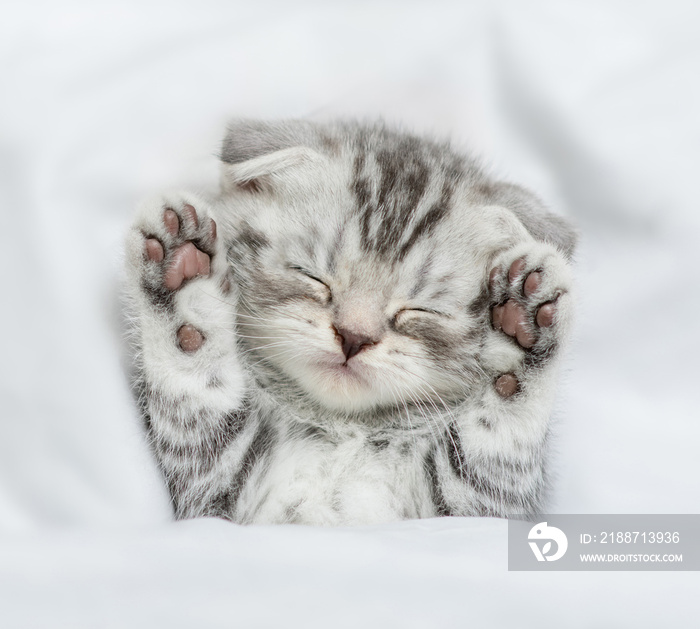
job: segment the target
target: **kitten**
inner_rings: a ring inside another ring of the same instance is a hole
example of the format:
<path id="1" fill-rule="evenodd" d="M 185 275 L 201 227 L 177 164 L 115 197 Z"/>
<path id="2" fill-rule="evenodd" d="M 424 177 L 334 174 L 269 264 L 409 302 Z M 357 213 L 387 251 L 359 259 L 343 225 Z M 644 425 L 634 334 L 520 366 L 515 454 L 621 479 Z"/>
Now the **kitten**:
<path id="1" fill-rule="evenodd" d="M 570 264 L 575 238 L 567 222 L 546 212 L 537 198 L 519 187 L 490 179 L 472 160 L 439 143 L 384 127 L 348 122 L 322 125 L 294 122 L 240 122 L 231 128 L 223 144 L 221 197 L 211 202 L 186 192 L 162 195 L 143 204 L 127 241 L 128 285 L 137 337 L 138 393 L 152 443 L 170 490 L 176 517 L 219 516 L 241 523 L 361 524 L 450 515 L 511 516 L 540 511 L 545 496 L 548 426 L 559 359 L 571 320 Z"/>

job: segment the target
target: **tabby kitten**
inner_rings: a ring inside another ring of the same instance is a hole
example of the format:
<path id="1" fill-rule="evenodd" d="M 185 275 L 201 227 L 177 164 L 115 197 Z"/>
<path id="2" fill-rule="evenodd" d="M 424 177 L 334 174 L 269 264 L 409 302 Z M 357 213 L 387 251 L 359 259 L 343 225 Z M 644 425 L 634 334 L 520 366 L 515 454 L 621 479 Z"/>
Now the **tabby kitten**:
<path id="1" fill-rule="evenodd" d="M 326 125 L 296 122 L 241 122 L 231 127 L 222 147 L 221 197 L 211 202 L 186 192 L 161 195 L 142 204 L 128 239 L 128 283 L 137 340 L 137 390 L 152 444 L 170 490 L 176 517 L 219 516 L 241 523 L 361 524 L 450 515 L 506 516 L 539 511 L 545 494 L 548 427 L 560 354 L 571 321 L 570 260 L 575 240 L 573 230 L 561 219 L 546 212 L 537 197 L 518 187 L 491 179 L 473 161 L 442 144 L 377 125 L 343 122 Z"/>

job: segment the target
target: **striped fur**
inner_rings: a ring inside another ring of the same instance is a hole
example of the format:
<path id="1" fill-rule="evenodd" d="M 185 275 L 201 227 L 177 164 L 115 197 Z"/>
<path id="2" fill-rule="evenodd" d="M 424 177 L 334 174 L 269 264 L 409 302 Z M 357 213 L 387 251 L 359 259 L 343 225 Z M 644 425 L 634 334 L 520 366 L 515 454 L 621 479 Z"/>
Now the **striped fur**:
<path id="1" fill-rule="evenodd" d="M 176 517 L 218 516 L 242 523 L 356 524 L 448 515 L 522 515 L 542 509 L 547 490 L 546 467 L 549 418 L 560 354 L 571 320 L 569 259 L 576 239 L 565 221 L 546 212 L 530 192 L 489 178 L 474 161 L 443 144 L 384 127 L 348 122 L 320 125 L 303 122 L 242 122 L 232 126 L 222 147 L 222 192 L 214 201 L 176 192 L 144 202 L 128 239 L 129 291 L 136 339 L 137 391 L 154 450 L 171 493 Z M 537 342 L 527 350 L 491 324 L 491 309 L 513 294 L 533 321 L 540 303 L 556 302 L 555 324 L 537 331 Z M 163 285 L 163 270 L 174 248 L 189 240 L 211 256 L 211 273 L 170 292 Z M 516 259 L 541 275 L 541 285 L 532 299 L 508 283 L 508 274 L 489 284 L 491 269 L 508 269 Z M 181 209 L 186 202 L 197 208 L 197 226 L 180 213 L 182 229 L 176 237 L 163 228 L 163 208 Z M 205 340 L 199 351 L 186 353 L 177 346 L 177 330 L 186 323 L 197 327 Z M 501 374 L 514 374 L 518 384 L 516 394 L 502 398 L 493 384 Z M 166 260 L 159 266 L 143 254 L 146 237 L 162 242 Z M 205 229 L 215 217 L 219 236 L 212 242 Z M 354 338 L 356 354 L 345 354 Z"/>

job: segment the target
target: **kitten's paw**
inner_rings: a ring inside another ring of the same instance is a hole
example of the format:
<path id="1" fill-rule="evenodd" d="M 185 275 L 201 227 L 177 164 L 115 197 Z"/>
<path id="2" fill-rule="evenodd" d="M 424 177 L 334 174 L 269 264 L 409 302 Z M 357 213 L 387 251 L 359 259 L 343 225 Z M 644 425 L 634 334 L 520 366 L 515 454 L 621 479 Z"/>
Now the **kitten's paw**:
<path id="1" fill-rule="evenodd" d="M 194 353 L 200 349 L 204 342 L 204 337 L 200 330 L 189 324 L 185 324 L 180 327 L 177 332 L 177 338 L 180 349 L 187 353 Z"/>
<path id="2" fill-rule="evenodd" d="M 166 290 L 178 290 L 185 281 L 200 276 L 208 276 L 210 272 L 210 264 L 216 237 L 216 223 L 209 217 L 204 226 L 200 226 L 200 219 L 195 208 L 190 204 L 185 204 L 177 211 L 171 207 L 164 207 L 159 234 L 144 234 L 145 240 L 144 253 L 149 261 L 162 266 L 162 284 Z"/>
<path id="3" fill-rule="evenodd" d="M 527 248 L 519 247 L 500 256 L 489 275 L 491 321 L 493 329 L 511 338 L 523 349 L 536 354 L 550 353 L 567 326 L 569 315 L 570 274 L 567 262 L 557 250 L 547 245 L 536 244 Z"/>
<path id="4" fill-rule="evenodd" d="M 140 219 L 134 227 L 131 247 L 140 279 L 140 284 L 155 304 L 164 305 L 172 302 L 173 295 L 191 280 L 209 277 L 212 273 L 212 266 L 217 255 L 218 244 L 216 223 L 205 208 L 196 208 L 194 204 L 182 199 L 176 199 L 165 202 L 147 203 L 142 210 Z"/>

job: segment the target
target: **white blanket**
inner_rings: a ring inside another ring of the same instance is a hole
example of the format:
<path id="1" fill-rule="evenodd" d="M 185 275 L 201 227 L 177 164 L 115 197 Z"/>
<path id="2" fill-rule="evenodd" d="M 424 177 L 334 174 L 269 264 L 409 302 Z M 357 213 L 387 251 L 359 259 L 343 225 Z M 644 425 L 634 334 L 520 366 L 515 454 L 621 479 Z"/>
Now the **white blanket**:
<path id="1" fill-rule="evenodd" d="M 0 236 L 4 287 L 0 323 L 0 627 L 394 627 L 470 626 L 508 627 L 697 626 L 698 573 L 508 573 L 505 521 L 486 519 L 438 519 L 359 529 L 237 526 L 214 519 L 172 523 L 166 493 L 147 448 L 125 376 L 118 290 L 123 238 L 138 198 L 167 187 L 213 189 L 218 175 L 215 155 L 227 120 L 232 117 L 381 117 L 413 130 L 446 136 L 484 158 L 493 171 L 538 191 L 554 209 L 573 218 L 583 235 L 577 261 L 579 315 L 558 402 L 553 513 L 691 513 L 700 511 L 700 413 L 698 407 L 700 223 L 697 186 L 700 157 L 700 10 L 694 1 L 580 3 L 556 1 L 290 3 L 201 0 L 189 3 L 97 2 L 6 2 L 0 22 Z"/>

